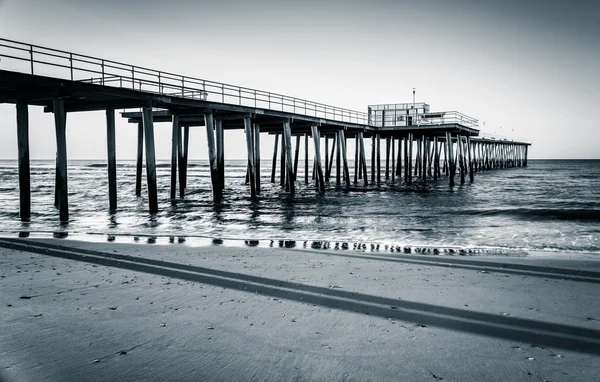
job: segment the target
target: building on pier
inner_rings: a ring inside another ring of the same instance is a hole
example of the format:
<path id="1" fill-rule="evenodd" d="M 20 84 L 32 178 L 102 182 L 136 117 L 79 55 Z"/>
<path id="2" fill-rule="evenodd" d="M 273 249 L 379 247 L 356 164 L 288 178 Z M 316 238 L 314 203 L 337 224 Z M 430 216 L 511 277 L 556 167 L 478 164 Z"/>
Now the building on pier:
<path id="1" fill-rule="evenodd" d="M 431 112 L 429 104 L 422 102 L 417 103 L 405 103 L 389 104 L 369 105 L 368 110 L 369 122 L 371 126 L 378 127 L 398 127 L 421 126 L 443 125 L 458 124 L 470 128 L 477 128 L 479 124 L 478 120 L 456 111 L 437 111 Z"/>

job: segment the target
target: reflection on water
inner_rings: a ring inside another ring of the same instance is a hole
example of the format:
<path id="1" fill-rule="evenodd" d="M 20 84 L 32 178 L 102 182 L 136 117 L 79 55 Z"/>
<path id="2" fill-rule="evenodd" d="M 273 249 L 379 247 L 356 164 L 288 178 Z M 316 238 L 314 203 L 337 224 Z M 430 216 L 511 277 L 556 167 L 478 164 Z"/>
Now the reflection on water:
<path id="1" fill-rule="evenodd" d="M 226 186 L 222 203 L 215 205 L 212 201 L 209 173 L 205 162 L 193 162 L 189 170 L 188 191 L 185 199 L 169 200 L 170 166 L 165 162 L 158 166 L 159 213 L 149 215 L 145 189 L 141 198 L 135 197 L 135 168 L 132 162 L 120 162 L 118 168 L 118 212 L 108 214 L 106 165 L 98 162 L 72 161 L 69 165 L 69 175 L 71 222 L 61 226 L 54 205 L 54 165 L 52 161 L 33 161 L 32 166 L 32 220 L 22 224 L 18 217 L 18 181 L 15 161 L 0 161 L 0 231 L 26 236 L 30 232 L 50 232 L 55 237 L 66 237 L 70 234 L 101 233 L 110 240 L 121 235 L 132 235 L 136 241 L 154 243 L 164 236 L 170 242 L 184 242 L 186 237 L 214 238 L 212 245 L 223 245 L 223 240 L 240 239 L 245 245 L 334 250 L 357 250 L 411 253 L 468 255 L 487 248 L 513 249 L 600 251 L 600 161 L 530 161 L 528 168 L 505 169 L 476 174 L 475 183 L 448 187 L 446 178 L 408 187 L 397 181 L 382 181 L 381 187 L 352 185 L 350 192 L 331 183 L 324 194 L 319 194 L 313 185 L 304 185 L 301 171 L 295 196 L 288 194 L 276 183 L 270 184 L 270 169 L 265 161 L 261 172 L 264 176 L 259 201 L 250 201 L 249 188 L 245 183 L 245 161 L 226 162 Z"/>

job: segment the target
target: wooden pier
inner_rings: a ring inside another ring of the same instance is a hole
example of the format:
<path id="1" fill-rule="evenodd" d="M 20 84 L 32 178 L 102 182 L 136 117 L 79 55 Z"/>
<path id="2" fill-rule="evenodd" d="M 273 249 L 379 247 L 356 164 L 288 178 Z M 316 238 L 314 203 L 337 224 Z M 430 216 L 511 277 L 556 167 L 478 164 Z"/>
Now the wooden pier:
<path id="1" fill-rule="evenodd" d="M 0 39 L 0 56 L 3 64 L 0 70 L 0 103 L 16 103 L 20 200 L 20 218 L 25 221 L 31 218 L 28 105 L 42 106 L 46 112 L 54 114 L 57 146 L 56 167 L 56 203 L 61 221 L 69 221 L 66 127 L 68 113 L 101 110 L 106 111 L 109 211 L 118 212 L 115 144 L 115 109 L 138 109 L 120 114 L 137 127 L 136 195 L 141 196 L 143 160 L 145 156 L 149 212 L 159 212 L 155 153 L 154 122 L 172 123 L 170 199 L 183 198 L 187 187 L 187 169 L 190 128 L 206 128 L 213 201 L 220 203 L 226 186 L 224 153 L 226 132 L 235 129 L 244 130 L 247 144 L 247 181 L 250 199 L 258 199 L 261 193 L 260 154 L 261 133 L 275 135 L 270 181 L 275 184 L 277 172 L 277 153 L 280 148 L 280 185 L 293 195 L 297 182 L 311 183 L 322 193 L 335 172 L 335 185 L 351 189 L 354 184 L 378 186 L 382 181 L 382 139 L 384 150 L 384 180 L 410 185 L 416 182 L 438 181 L 446 177 L 450 185 L 474 181 L 475 173 L 494 169 L 527 166 L 527 153 L 530 143 L 480 138 L 476 120 L 457 113 L 407 112 L 406 118 L 369 107 L 369 112 L 354 111 L 278 94 L 179 75 L 4 39 Z M 347 140 L 355 140 L 354 165 L 351 172 L 347 149 Z M 302 141 L 304 145 L 303 177 L 297 177 Z M 371 139 L 370 175 L 365 150 L 367 139 Z M 314 146 L 314 158 L 309 158 L 309 144 Z"/>

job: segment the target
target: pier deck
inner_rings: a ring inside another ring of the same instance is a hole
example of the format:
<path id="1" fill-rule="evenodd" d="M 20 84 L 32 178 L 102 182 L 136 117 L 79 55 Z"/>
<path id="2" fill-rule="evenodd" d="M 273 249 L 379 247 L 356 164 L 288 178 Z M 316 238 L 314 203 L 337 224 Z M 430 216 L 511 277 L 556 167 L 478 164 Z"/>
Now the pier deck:
<path id="1" fill-rule="evenodd" d="M 381 184 L 381 138 L 385 140 L 385 179 L 397 180 L 411 186 L 414 177 L 421 182 L 446 176 L 453 187 L 457 169 L 463 184 L 467 173 L 472 183 L 476 171 L 527 165 L 527 150 L 529 143 L 500 140 L 478 139 L 477 120 L 456 112 L 428 113 L 408 115 L 404 124 L 390 123 L 384 105 L 373 114 L 342 108 L 289 96 L 150 69 L 0 38 L 0 103 L 16 103 L 19 158 L 20 213 L 21 220 L 29 220 L 31 215 L 28 105 L 44 107 L 45 112 L 54 114 L 57 144 L 56 205 L 60 212 L 60 221 L 69 221 L 67 170 L 66 113 L 106 110 L 109 187 L 109 208 L 112 213 L 117 210 L 115 109 L 138 109 L 121 115 L 139 126 L 136 177 L 136 194 L 140 196 L 144 146 L 147 173 L 149 210 L 152 214 L 158 211 L 154 130 L 154 122 L 168 122 L 172 123 L 171 199 L 185 196 L 190 126 L 198 126 L 206 128 L 213 197 L 216 203 L 221 202 L 224 186 L 224 130 L 243 129 L 246 136 L 248 156 L 247 182 L 250 187 L 250 197 L 255 200 L 260 194 L 260 133 L 275 134 L 275 142 L 271 182 L 275 182 L 278 142 L 281 134 L 280 185 L 293 194 L 297 180 L 301 138 L 304 137 L 304 183 L 309 184 L 309 159 L 314 162 L 313 177 L 316 187 L 323 192 L 335 169 L 335 185 L 350 187 L 352 183 L 346 143 L 350 138 L 355 140 L 354 183 L 360 182 Z M 365 137 L 371 139 L 370 175 L 367 166 Z M 314 144 L 314 158 L 309 158 L 309 140 Z M 292 148 L 292 136 L 296 136 L 294 156 Z M 405 120 L 395 115 L 393 121 Z"/>

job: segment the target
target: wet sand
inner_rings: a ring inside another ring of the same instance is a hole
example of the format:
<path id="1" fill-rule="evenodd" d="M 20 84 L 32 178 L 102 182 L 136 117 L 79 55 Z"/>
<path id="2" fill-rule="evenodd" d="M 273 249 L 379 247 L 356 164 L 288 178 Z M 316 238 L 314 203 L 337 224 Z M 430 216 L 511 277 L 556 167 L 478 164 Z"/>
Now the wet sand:
<path id="1" fill-rule="evenodd" d="M 516 258 L 501 256 L 435 256 L 326 250 L 305 250 L 274 248 L 194 247 L 177 243 L 162 245 L 99 243 L 47 239 L 0 240 L 0 381 L 210 380 L 247 381 L 255 380 L 458 381 L 592 381 L 600 374 L 600 260 L 592 255 L 536 255 Z"/>

